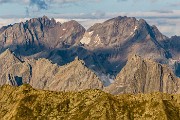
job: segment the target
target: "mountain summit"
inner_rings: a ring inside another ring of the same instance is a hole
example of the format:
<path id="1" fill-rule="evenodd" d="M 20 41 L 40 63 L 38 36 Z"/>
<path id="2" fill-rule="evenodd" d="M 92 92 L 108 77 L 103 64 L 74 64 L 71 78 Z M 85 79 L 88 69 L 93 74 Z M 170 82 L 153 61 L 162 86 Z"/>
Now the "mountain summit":
<path id="1" fill-rule="evenodd" d="M 17 23 L 16 24 L 1 28 L 0 33 L 0 45 L 2 50 L 10 47 L 10 49 L 21 55 L 31 55 L 44 50 L 59 48 L 64 48 L 69 47 L 77 43 L 78 43 L 85 31 L 84 27 L 83 27 L 77 22 L 73 20 L 62 24 L 58 22 L 56 22 L 54 18 L 50 19 L 48 17 L 44 16 L 41 18 L 33 18 L 25 22 Z"/>
<path id="2" fill-rule="evenodd" d="M 32 85 L 33 88 L 41 89 L 55 91 L 78 91 L 88 89 L 103 89 L 103 85 L 94 72 L 90 70 L 85 66 L 83 61 L 77 58 L 72 62 L 68 64 L 63 66 L 59 66 L 44 58 L 36 60 L 32 59 L 22 61 L 18 58 L 8 49 L 0 55 L 0 86 L 7 84 L 15 86 L 19 86 L 23 84 L 28 84 Z"/>
<path id="3" fill-rule="evenodd" d="M 156 26 L 150 26 L 146 21 L 142 19 L 138 20 L 136 18 L 132 17 L 122 17 L 120 16 L 106 21 L 102 23 L 98 23 L 89 28 L 85 33 L 83 38 L 82 38 L 80 42 L 84 45 L 85 48 L 91 51 L 93 51 L 102 67 L 108 73 L 110 73 L 116 75 L 122 68 L 125 64 L 128 58 L 128 56 L 135 54 L 139 55 L 145 58 L 149 58 L 153 59 L 158 62 L 163 63 L 167 62 L 168 59 L 171 58 L 171 53 L 166 49 L 162 43 L 162 41 L 167 39 L 167 37 L 160 33 Z"/>
<path id="4" fill-rule="evenodd" d="M 178 56 L 179 56 L 178 45 L 174 44 L 173 40 L 178 44 L 178 36 L 175 41 L 174 38 L 169 38 L 165 36 L 160 32 L 156 26 L 152 26 L 148 24 L 145 20 L 132 17 L 121 16 L 110 19 L 102 23 L 97 23 L 85 31 L 84 27 L 77 22 L 73 20 L 62 24 L 56 21 L 45 16 L 41 18 L 35 18 L 28 20 L 28 21 L 7 26 L 0 29 L 0 51 L 3 52 L 7 48 L 11 49 L 17 55 L 24 59 L 29 58 L 39 59 L 40 58 L 45 58 L 61 66 L 67 64 L 71 62 L 77 57 L 84 61 L 86 66 L 94 72 L 103 82 L 104 86 L 107 86 L 112 83 L 113 78 L 119 73 L 126 64 L 128 57 L 135 54 L 144 58 L 148 58 L 152 59 L 157 62 L 162 64 L 166 64 L 171 67 L 178 76 L 180 70 Z"/>
<path id="5" fill-rule="evenodd" d="M 114 83 L 107 87 L 106 90 L 113 94 L 131 93 L 135 94 L 140 93 L 151 93 L 156 92 L 171 93 L 178 93 L 180 92 L 179 87 L 180 83 L 180 79 L 176 77 L 172 71 L 172 70 L 169 69 L 167 65 L 164 65 L 160 64 L 148 59 L 144 59 L 139 56 L 135 55 L 133 55 L 133 56 L 129 58 L 127 63 L 125 66 L 117 76 Z"/>

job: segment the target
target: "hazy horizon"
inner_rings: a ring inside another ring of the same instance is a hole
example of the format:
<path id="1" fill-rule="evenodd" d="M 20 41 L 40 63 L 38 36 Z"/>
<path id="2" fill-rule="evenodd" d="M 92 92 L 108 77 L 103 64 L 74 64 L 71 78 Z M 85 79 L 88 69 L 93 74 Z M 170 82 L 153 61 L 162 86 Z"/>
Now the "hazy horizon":
<path id="1" fill-rule="evenodd" d="M 65 21 L 69 20 L 74 19 L 81 23 L 85 28 L 87 28 L 92 25 L 96 22 L 103 22 L 103 21 L 114 17 L 121 16 L 135 17 L 138 19 L 142 18 L 146 20 L 150 25 L 156 25 L 163 34 L 169 37 L 175 35 L 180 35 L 180 31 L 178 29 L 180 26 L 180 2 L 177 0 L 170 0 L 172 1 L 164 0 L 145 0 L 147 1 L 139 0 L 110 0 L 112 1 L 104 0 L 20 0 L 22 1 L 16 0 L 0 0 L 0 27 L 26 20 L 31 18 L 40 17 L 44 15 L 48 16 L 50 18 L 54 17 L 58 21 Z"/>

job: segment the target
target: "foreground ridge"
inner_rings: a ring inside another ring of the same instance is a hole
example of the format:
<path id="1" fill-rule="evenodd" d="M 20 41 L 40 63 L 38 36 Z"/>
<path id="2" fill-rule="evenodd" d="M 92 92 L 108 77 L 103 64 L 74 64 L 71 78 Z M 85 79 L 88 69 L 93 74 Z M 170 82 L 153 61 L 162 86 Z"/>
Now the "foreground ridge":
<path id="1" fill-rule="evenodd" d="M 85 119 L 90 120 L 94 119 L 113 120 L 125 119 L 123 120 L 140 119 L 161 119 L 165 120 L 169 119 L 174 120 L 180 119 L 179 113 L 180 105 L 180 95 L 174 95 L 162 93 L 141 94 L 135 95 L 127 94 L 116 96 L 103 92 L 99 90 L 87 90 L 79 92 L 53 92 L 49 91 L 37 90 L 33 89 L 30 85 L 23 85 L 19 87 L 14 87 L 7 85 L 5 85 L 0 88 L 0 116 L 2 120 L 22 120 L 27 119 L 25 120 L 46 119 L 76 120 Z"/>

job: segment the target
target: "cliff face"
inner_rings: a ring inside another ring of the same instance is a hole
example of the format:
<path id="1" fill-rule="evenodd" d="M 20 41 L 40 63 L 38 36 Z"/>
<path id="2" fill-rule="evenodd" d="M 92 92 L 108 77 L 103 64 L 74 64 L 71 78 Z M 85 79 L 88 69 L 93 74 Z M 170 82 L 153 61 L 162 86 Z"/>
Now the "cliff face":
<path id="1" fill-rule="evenodd" d="M 73 61 L 77 56 L 84 61 L 86 66 L 93 71 L 103 82 L 104 86 L 108 86 L 111 82 L 114 77 L 118 74 L 125 65 L 127 61 L 129 56 L 136 54 L 145 58 L 149 58 L 159 63 L 166 64 L 170 66 L 179 77 L 180 72 L 179 51 L 178 47 L 179 41 L 179 37 L 175 37 L 169 38 L 160 33 L 156 26 L 150 26 L 146 21 L 142 19 L 138 20 L 132 17 L 121 17 L 121 16 L 110 19 L 102 23 L 97 23 L 91 27 L 86 31 L 80 24 L 73 20 L 62 24 L 45 16 L 41 18 L 34 18 L 27 21 L 23 23 L 19 23 L 3 27 L 0 30 L 0 52 L 4 51 L 6 48 L 10 48 L 15 54 L 19 56 L 23 59 L 30 58 L 37 59 L 41 58 L 45 58 L 61 66 Z"/>
<path id="2" fill-rule="evenodd" d="M 54 18 L 50 19 L 45 16 L 41 17 L 43 18 L 34 18 L 27 21 L 23 23 L 19 23 L 2 28 L 1 27 L 0 34 L 0 49 L 2 50 L 8 48 L 9 48 L 14 51 L 18 54 L 27 56 L 28 55 L 32 55 L 41 51 L 46 50 L 58 48 L 66 48 L 78 43 L 85 31 L 85 30 L 80 24 L 73 20 L 62 24 L 58 22 L 57 22 L 53 19 Z"/>
<path id="3" fill-rule="evenodd" d="M 110 19 L 102 23 L 97 23 L 91 27 L 86 31 L 80 24 L 73 20 L 62 24 L 56 21 L 52 18 L 51 20 L 45 16 L 41 18 L 34 18 L 27 21 L 23 23 L 19 23 L 3 27 L 0 30 L 0 52 L 4 51 L 7 48 L 9 48 L 15 52 L 15 53 L 23 58 L 32 58 L 37 59 L 42 58 L 46 58 L 59 65 L 64 65 L 68 63 L 73 61 L 77 56 L 84 61 L 87 67 L 95 72 L 98 76 L 103 82 L 105 86 L 109 85 L 112 78 L 117 75 L 127 62 L 128 56 L 135 54 L 139 55 L 145 58 L 150 58 L 160 63 L 167 64 L 175 68 L 176 74 L 179 70 L 177 69 L 178 65 L 171 65 L 169 58 L 177 60 L 174 56 L 172 50 L 173 47 L 167 48 L 165 43 L 170 43 L 167 37 L 160 33 L 156 26 L 150 26 L 146 21 L 142 19 L 138 20 L 132 17 L 121 17 L 121 16 Z"/>
<path id="4" fill-rule="evenodd" d="M 25 83 L 32 85 L 33 88 L 55 91 L 78 91 L 88 89 L 103 89 L 103 81 L 100 80 L 95 73 L 86 67 L 84 62 L 76 58 L 74 61 L 62 66 L 59 66 L 46 59 L 41 59 L 35 60 L 33 59 L 22 61 L 14 55 L 10 50 L 6 50 L 5 52 L 0 55 L 0 64 L 1 68 L 0 77 L 0 85 L 9 84 L 15 86 L 19 86 Z M 144 59 L 136 55 L 129 59 L 127 63 L 120 73 L 117 76 L 114 83 L 104 88 L 104 90 L 108 92 L 113 94 L 132 93 L 150 93 L 154 92 L 173 93 L 179 93 L 179 81 L 180 79 L 176 77 L 172 71 L 165 65 L 163 65 L 148 59 Z"/>
<path id="5" fill-rule="evenodd" d="M 88 120 L 97 119 L 110 120 L 110 119 L 114 120 L 118 119 L 129 120 L 135 119 L 136 120 L 151 119 L 176 120 L 180 119 L 179 115 L 180 101 L 180 95 L 173 95 L 158 93 L 148 94 L 128 95 L 124 95 L 114 96 L 103 92 L 98 90 L 89 90 L 78 92 L 53 92 L 38 90 L 36 90 L 31 87 L 27 85 L 24 85 L 20 87 L 4 86 L 0 88 L 0 116 L 2 120 L 22 120 L 26 119 L 30 120 L 39 119 L 48 119 L 75 120 L 79 120 L 84 119 Z"/>
<path id="6" fill-rule="evenodd" d="M 34 62 L 34 64 L 32 64 L 32 76 L 30 84 L 35 88 L 42 89 L 50 90 L 55 91 L 78 91 L 86 89 L 102 89 L 103 87 L 102 83 L 94 73 L 86 67 L 84 65 L 83 61 L 82 61 L 77 58 L 74 61 L 66 65 L 60 67 L 56 65 L 45 59 L 40 59 Z"/>
<path id="7" fill-rule="evenodd" d="M 168 50 L 165 49 L 161 43 L 161 41 L 162 41 L 168 38 L 167 37 L 161 34 L 158 29 L 154 26 L 150 26 L 146 21 L 142 19 L 138 20 L 136 18 L 126 17 L 127 16 L 123 17 L 120 16 L 106 21 L 102 23 L 96 24 L 91 27 L 85 32 L 84 36 L 80 42 L 84 45 L 85 48 L 91 51 L 93 51 L 102 67 L 103 68 L 105 69 L 107 73 L 113 74 L 115 75 L 122 69 L 126 62 L 128 58 L 128 56 L 135 54 L 139 55 L 145 58 L 150 58 L 155 60 L 158 62 L 165 63 L 169 60 L 166 60 L 171 57 L 171 55 Z M 96 66 L 93 68 L 96 69 Z"/>
<path id="8" fill-rule="evenodd" d="M 122 70 L 117 76 L 114 83 L 107 87 L 106 90 L 113 94 L 128 93 L 150 93 L 154 92 L 173 93 L 179 93 L 179 87 L 180 79 L 176 77 L 172 71 L 168 68 L 168 66 L 160 64 L 148 59 L 144 59 L 136 55 L 134 55 L 134 56 L 130 58 L 125 66 Z"/>
<path id="9" fill-rule="evenodd" d="M 30 65 L 24 62 L 23 62 L 15 56 L 14 56 L 12 52 L 9 49 L 7 50 L 3 53 L 0 56 L 0 85 L 8 84 L 16 86 L 22 85 L 24 83 L 29 83 L 30 81 L 31 73 L 31 69 Z"/>
<path id="10" fill-rule="evenodd" d="M 179 77 L 180 77 L 180 56 L 179 51 L 180 53 L 180 46 L 179 48 L 180 44 L 180 36 L 172 36 L 172 37 L 165 40 L 161 41 L 165 48 L 169 50 L 172 54 L 172 58 L 169 62 L 169 65 L 172 66 L 173 69 L 175 74 Z"/>
<path id="11" fill-rule="evenodd" d="M 59 66 L 56 64 L 52 64 L 49 60 L 45 59 L 34 60 L 34 59 L 27 60 L 23 62 L 13 54 L 10 50 L 6 50 L 5 52 L 0 55 L 0 68 L 1 66 L 0 73 L 0 85 L 9 84 L 15 86 L 19 86 L 26 83 L 32 85 L 34 88 L 41 89 L 56 91 L 78 91 L 86 89 L 102 89 L 103 87 L 102 83 L 101 82 L 95 74 L 84 65 L 83 61 L 76 59 L 72 62 L 68 64 L 63 66 Z"/>

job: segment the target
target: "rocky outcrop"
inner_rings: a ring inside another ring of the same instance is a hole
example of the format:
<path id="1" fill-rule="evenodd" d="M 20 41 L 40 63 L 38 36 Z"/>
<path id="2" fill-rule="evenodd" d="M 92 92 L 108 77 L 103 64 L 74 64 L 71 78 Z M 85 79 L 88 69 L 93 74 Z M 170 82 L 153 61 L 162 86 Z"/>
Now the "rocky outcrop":
<path id="1" fill-rule="evenodd" d="M 8 48 L 7 50 L 0 55 L 0 85 L 8 84 L 16 86 L 22 85 L 24 83 L 28 83 L 30 82 L 31 74 L 31 69 L 30 65 L 24 62 L 23 62 L 18 58 L 14 55 L 13 54 Z"/>
<path id="2" fill-rule="evenodd" d="M 85 30 L 80 24 L 73 20 L 62 24 L 58 22 L 57 22 L 53 19 L 54 18 L 50 19 L 45 16 L 41 17 L 43 18 L 34 18 L 29 20 L 25 22 L 17 23 L 16 24 L 1 28 L 0 33 L 0 49 L 3 50 L 7 48 L 9 48 L 14 51 L 18 54 L 25 56 L 33 55 L 34 54 L 44 50 L 56 49 L 63 48 L 67 48 L 78 43 L 85 31 Z"/>
<path id="3" fill-rule="evenodd" d="M 149 94 L 129 95 L 125 94 L 125 95 L 114 96 L 103 92 L 99 90 L 89 90 L 78 92 L 53 92 L 38 90 L 36 90 L 31 87 L 27 85 L 24 85 L 20 87 L 4 86 L 0 88 L 0 116 L 2 120 L 22 120 L 49 119 L 72 120 L 78 120 L 85 119 L 90 120 L 94 119 L 109 120 L 133 120 L 131 119 L 140 120 L 148 119 L 151 120 L 157 120 L 161 119 L 166 120 L 179 120 L 180 118 L 179 114 L 180 104 L 180 95 L 174 95 L 158 93 Z"/>
<path id="4" fill-rule="evenodd" d="M 9 49 L 0 55 L 0 85 L 9 84 L 15 86 L 19 86 L 26 83 L 31 85 L 35 88 L 40 89 L 55 91 L 78 91 L 88 89 L 102 89 L 103 85 L 96 75 L 90 70 L 85 66 L 84 62 L 80 60 L 77 58 L 72 62 L 68 64 L 63 66 L 59 66 L 46 59 L 41 59 L 35 60 L 33 59 L 27 60 L 24 62 L 17 58 Z"/>
<path id="5" fill-rule="evenodd" d="M 104 89 L 107 91 L 108 91 L 113 94 L 131 93 L 135 94 L 140 93 L 164 92 L 162 93 L 179 93 L 180 91 L 179 92 L 180 79 L 176 77 L 172 71 L 168 68 L 168 66 L 160 64 L 148 59 L 144 59 L 136 55 L 134 55 L 134 56 L 130 58 L 125 66 L 122 70 L 117 76 L 114 83 Z"/>
<path id="6" fill-rule="evenodd" d="M 0 55 L 0 65 L 1 69 L 0 74 L 0 85 L 8 84 L 15 86 L 19 86 L 26 83 L 32 85 L 33 88 L 46 90 L 57 91 L 79 91 L 87 89 L 103 89 L 103 81 L 100 80 L 95 73 L 86 67 L 84 62 L 76 58 L 74 61 L 62 66 L 59 66 L 46 59 L 39 59 L 37 60 L 33 59 L 22 61 L 13 54 L 10 50 L 6 50 L 5 52 Z M 160 64 L 148 59 L 144 59 L 136 55 L 135 55 L 129 59 L 126 65 L 122 70 L 117 76 L 114 83 L 104 88 L 104 90 L 110 93 L 114 94 L 131 93 L 135 94 L 140 93 L 150 93 L 154 92 L 173 93 L 180 93 L 179 87 L 180 83 L 179 84 L 180 79 L 176 77 L 172 71 L 165 65 Z"/>
<path id="7" fill-rule="evenodd" d="M 93 51 L 104 70 L 105 69 L 106 73 L 112 74 L 115 75 L 122 69 L 126 62 L 128 58 L 128 56 L 135 54 L 139 55 L 145 58 L 150 58 L 155 60 L 158 62 L 163 63 L 167 63 L 168 59 L 168 58 L 172 57 L 168 50 L 164 49 L 164 46 L 160 42 L 168 38 L 167 37 L 161 34 L 157 28 L 158 27 L 148 25 L 146 21 L 142 19 L 138 20 L 136 18 L 130 17 L 122 17 L 120 16 L 106 21 L 102 23 L 96 24 L 89 28 L 84 35 L 80 42 L 84 45 L 85 48 L 91 51 Z M 97 69 L 95 65 L 93 69 Z"/>
<path id="8" fill-rule="evenodd" d="M 121 16 L 114 18 L 108 20 L 102 23 L 98 23 L 89 28 L 86 32 L 84 28 L 80 24 L 73 20 L 62 24 L 45 16 L 41 18 L 34 18 L 27 21 L 23 23 L 19 23 L 3 27 L 0 30 L 0 52 L 8 48 L 9 48 L 19 55 L 24 59 L 29 58 L 39 59 L 40 58 L 45 58 L 50 60 L 54 63 L 56 63 L 61 66 L 73 61 L 77 56 L 84 61 L 87 67 L 96 73 L 96 74 L 103 82 L 105 86 L 108 86 L 113 78 L 118 74 L 125 65 L 129 56 L 136 54 L 141 56 L 144 58 L 150 58 L 154 60 L 159 63 L 166 64 L 170 66 L 179 77 L 179 57 L 178 44 L 173 44 L 178 42 L 178 38 L 174 43 L 174 39 L 172 40 L 160 33 L 156 26 L 150 26 L 145 20 L 141 19 L 139 20 L 135 18 L 131 17 Z"/>
<path id="9" fill-rule="evenodd" d="M 78 91 L 86 89 L 102 89 L 103 87 L 102 83 L 94 73 L 86 67 L 85 68 L 84 62 L 76 58 L 73 62 L 66 64 L 68 65 L 60 66 L 60 67 L 55 64 L 53 64 L 48 60 L 44 59 L 40 59 L 29 64 L 33 65 L 32 66 L 32 77 L 30 83 L 34 88 L 49 90 L 54 91 Z"/>
<path id="10" fill-rule="evenodd" d="M 127 16 L 122 17 L 120 16 L 112 19 L 110 19 L 108 20 L 103 23 L 99 23 L 94 25 L 88 29 L 84 36 L 84 39 L 83 38 L 81 42 L 81 43 L 88 46 L 93 47 L 92 49 L 100 47 L 113 47 L 118 45 L 122 46 L 127 42 L 142 42 L 146 40 L 147 38 L 145 37 L 149 37 L 149 38 L 157 47 L 161 47 L 160 43 L 157 42 L 162 40 L 167 39 L 167 37 L 161 34 L 157 28 L 156 26 L 150 26 L 146 21 L 142 19 L 138 20 L 136 18 L 132 17 L 125 17 Z M 135 41 L 129 40 L 132 39 L 134 38 L 138 39 Z M 86 43 L 85 40 L 83 40 L 86 39 Z"/>
<path id="11" fill-rule="evenodd" d="M 179 45 L 180 47 L 180 36 L 172 36 L 172 37 L 162 41 L 161 42 L 165 48 L 169 50 L 172 54 L 173 59 L 174 59 L 178 60 L 180 57 L 180 53 L 179 55 L 180 50 Z"/>
<path id="12" fill-rule="evenodd" d="M 169 64 L 171 67 L 171 69 L 172 67 L 174 72 L 179 78 L 180 76 L 180 53 L 179 55 L 180 51 L 180 46 L 179 48 L 180 44 L 180 37 L 178 36 L 172 36 L 171 38 L 161 41 L 161 42 L 166 49 L 170 51 L 172 55 L 172 59 L 169 60 Z"/>

